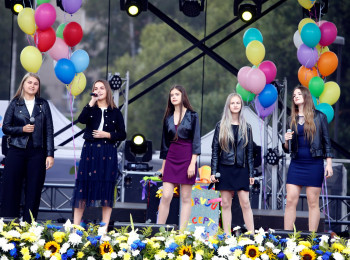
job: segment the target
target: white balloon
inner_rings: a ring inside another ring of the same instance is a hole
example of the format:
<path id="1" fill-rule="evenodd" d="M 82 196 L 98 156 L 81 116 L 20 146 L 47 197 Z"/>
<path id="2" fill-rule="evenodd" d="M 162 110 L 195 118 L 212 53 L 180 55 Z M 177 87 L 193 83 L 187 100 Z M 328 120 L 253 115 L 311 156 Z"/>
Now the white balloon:
<path id="1" fill-rule="evenodd" d="M 295 34 L 294 32 L 293 40 L 294 44 L 297 49 L 299 48 L 302 43 L 303 45 L 303 42 L 301 38 L 300 34 L 298 30 L 296 30 Z"/>

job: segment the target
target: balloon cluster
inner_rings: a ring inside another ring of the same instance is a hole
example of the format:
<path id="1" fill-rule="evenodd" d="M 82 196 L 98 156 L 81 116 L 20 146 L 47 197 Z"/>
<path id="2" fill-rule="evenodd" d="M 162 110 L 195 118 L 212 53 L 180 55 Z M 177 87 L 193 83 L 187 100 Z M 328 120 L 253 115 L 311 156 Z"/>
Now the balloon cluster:
<path id="1" fill-rule="evenodd" d="M 34 46 L 28 46 L 23 49 L 20 55 L 20 61 L 25 70 L 29 72 L 37 73 L 42 65 L 43 58 L 42 53 L 47 52 L 53 60 L 57 61 L 54 70 L 57 77 L 60 81 L 67 85 L 67 88 L 73 96 L 79 95 L 84 89 L 86 85 L 86 78 L 83 72 L 89 65 L 89 56 L 87 52 L 81 49 L 77 50 L 71 54 L 71 48 L 77 45 L 81 40 L 83 36 L 83 31 L 79 23 L 75 22 L 64 23 L 58 26 L 56 33 L 52 26 L 56 19 L 56 9 L 50 4 L 50 0 L 37 0 L 37 4 L 36 9 L 25 7 L 18 15 L 18 24 L 22 31 L 34 38 Z M 73 14 L 79 10 L 83 0 L 62 0 L 62 5 L 67 13 Z"/>
<path id="2" fill-rule="evenodd" d="M 272 83 L 277 75 L 277 69 L 274 63 L 268 60 L 263 61 L 265 54 L 265 48 L 263 44 L 263 37 L 260 31 L 255 28 L 250 28 L 243 34 L 243 42 L 246 48 L 246 55 L 248 59 L 253 65 L 253 67 L 245 66 L 240 69 L 237 76 L 238 82 L 236 88 L 236 92 L 239 93 L 244 101 L 249 102 L 255 100 L 255 106 L 257 114 L 261 117 L 264 118 L 272 113 L 274 109 L 278 94 L 276 87 Z"/>
<path id="3" fill-rule="evenodd" d="M 297 49 L 297 56 L 298 60 L 302 66 L 298 69 L 298 78 L 301 85 L 308 87 L 312 95 L 316 109 L 326 114 L 328 122 L 331 122 L 334 116 L 334 112 L 332 105 L 336 103 L 340 96 L 340 89 L 338 83 L 331 81 L 325 83 L 325 78 L 333 73 L 338 68 L 338 60 L 337 55 L 329 50 L 328 46 L 335 41 L 337 34 L 337 28 L 333 23 L 323 20 L 317 22 L 310 18 L 304 18 L 299 22 L 298 29 L 294 34 L 293 41 Z M 315 1 L 307 0 L 298 0 L 299 4 L 306 9 L 310 9 L 315 3 Z"/>

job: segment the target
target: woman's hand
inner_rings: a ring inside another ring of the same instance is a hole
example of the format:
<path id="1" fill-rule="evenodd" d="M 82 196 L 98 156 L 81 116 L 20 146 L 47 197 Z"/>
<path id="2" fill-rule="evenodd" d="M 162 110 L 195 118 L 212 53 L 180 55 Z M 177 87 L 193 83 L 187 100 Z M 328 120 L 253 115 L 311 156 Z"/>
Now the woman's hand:
<path id="1" fill-rule="evenodd" d="M 294 131 L 290 132 L 286 132 L 284 138 L 285 138 L 285 142 L 284 146 L 286 149 L 290 148 L 288 147 L 289 143 L 288 141 L 291 140 L 294 133 Z"/>
<path id="2" fill-rule="evenodd" d="M 194 176 L 195 174 L 195 162 L 194 164 L 192 163 L 191 162 L 188 168 L 187 175 L 188 173 L 188 178 L 190 178 Z"/>
<path id="3" fill-rule="evenodd" d="M 325 174 L 326 178 L 332 177 L 333 175 L 333 173 L 332 164 L 327 163 L 325 169 Z"/>
<path id="4" fill-rule="evenodd" d="M 50 156 L 46 157 L 46 170 L 50 169 L 53 165 L 54 163 L 54 158 Z"/>
<path id="5" fill-rule="evenodd" d="M 34 132 L 34 125 L 26 124 L 28 125 L 23 126 L 23 132 L 27 133 L 31 133 Z"/>
<path id="6" fill-rule="evenodd" d="M 249 181 L 250 185 L 253 185 L 255 181 L 255 179 L 253 178 L 249 178 Z"/>
<path id="7" fill-rule="evenodd" d="M 97 93 L 95 93 L 97 96 L 91 96 L 91 101 L 90 99 L 89 106 L 92 107 L 93 107 L 99 98 L 98 96 Z"/>
<path id="8" fill-rule="evenodd" d="M 210 177 L 210 181 L 213 183 L 219 182 L 218 178 L 217 180 L 215 176 L 216 175 L 211 175 Z"/>
<path id="9" fill-rule="evenodd" d="M 108 132 L 97 130 L 93 130 L 92 134 L 94 138 L 106 138 L 110 139 L 110 133 Z"/>

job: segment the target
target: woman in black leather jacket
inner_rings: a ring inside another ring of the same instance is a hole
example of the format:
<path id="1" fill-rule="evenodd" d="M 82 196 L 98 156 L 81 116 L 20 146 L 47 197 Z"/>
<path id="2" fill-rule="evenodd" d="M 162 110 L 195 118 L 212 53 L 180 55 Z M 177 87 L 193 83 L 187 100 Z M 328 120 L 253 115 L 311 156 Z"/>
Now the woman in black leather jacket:
<path id="1" fill-rule="evenodd" d="M 1 216 L 14 218 L 19 217 L 20 211 L 20 204 L 23 182 L 25 182 L 24 192 L 25 198 L 23 209 L 23 221 L 31 222 L 30 210 L 34 218 L 37 217 L 43 185 L 45 180 L 46 170 L 52 167 L 54 163 L 54 149 L 53 126 L 51 112 L 48 102 L 40 97 L 40 78 L 35 74 L 31 73 L 27 73 L 23 78 L 17 91 L 6 111 L 3 124 L 3 132 L 9 136 L 9 149 L 7 155 L 5 164 L 2 203 L 1 207 L 2 209 Z"/>
<path id="2" fill-rule="evenodd" d="M 301 86 L 295 88 L 293 92 L 293 99 L 291 113 L 287 127 L 292 130 L 286 133 L 285 138 L 286 142 L 282 145 L 285 152 L 289 152 L 289 139 L 291 144 L 291 162 L 288 171 L 287 182 L 286 186 L 287 192 L 287 199 L 284 222 L 284 228 L 287 230 L 292 230 L 296 217 L 296 208 L 302 186 L 306 186 L 307 199 L 309 210 L 309 231 L 317 231 L 320 218 L 319 197 L 324 176 L 329 177 L 333 175 L 332 164 L 332 157 L 333 157 L 330 140 L 328 132 L 328 125 L 326 115 L 319 111 L 315 110 L 314 104 L 309 90 L 305 87 Z M 326 159 L 326 166 L 324 169 L 324 159 Z"/>
<path id="3" fill-rule="evenodd" d="M 109 84 L 106 80 L 98 80 L 93 83 L 92 92 L 97 95 L 92 95 L 90 101 L 83 109 L 78 119 L 79 123 L 86 124 L 86 129 L 84 135 L 85 142 L 82 151 L 75 183 L 75 187 L 72 200 L 74 209 L 74 224 L 79 225 L 84 211 L 86 207 L 102 207 L 102 221 L 105 225 L 103 232 L 107 231 L 108 226 L 114 203 L 114 193 L 118 172 L 117 141 L 121 141 L 125 140 L 126 136 L 124 120 L 121 113 L 114 103 L 112 90 Z"/>
<path id="4" fill-rule="evenodd" d="M 220 190 L 222 201 L 222 221 L 224 230 L 227 235 L 231 235 L 231 227 L 232 215 L 231 211 L 232 199 L 235 190 L 237 192 L 242 211 L 245 224 L 248 231 L 254 232 L 254 226 L 253 215 L 250 204 L 249 197 L 249 185 L 254 184 L 253 171 L 254 173 L 253 145 L 252 128 L 245 120 L 242 111 L 244 105 L 240 94 L 232 93 L 227 98 L 221 120 L 216 126 L 212 144 L 211 177 L 211 181 L 216 183 L 216 190 Z M 220 172 L 220 177 L 216 178 L 215 174 Z"/>
<path id="5" fill-rule="evenodd" d="M 163 175 L 163 194 L 159 205 L 158 224 L 165 224 L 169 213 L 169 209 L 173 194 L 175 184 L 181 184 L 181 202 L 180 225 L 180 229 L 184 230 L 187 226 L 191 213 L 191 198 L 192 186 L 195 182 L 197 170 L 196 160 L 201 151 L 200 138 L 200 127 L 197 113 L 193 111 L 185 90 L 182 86 L 176 85 L 171 88 L 169 93 L 168 102 L 163 122 L 163 130 L 160 157 L 164 161 L 160 171 Z"/>

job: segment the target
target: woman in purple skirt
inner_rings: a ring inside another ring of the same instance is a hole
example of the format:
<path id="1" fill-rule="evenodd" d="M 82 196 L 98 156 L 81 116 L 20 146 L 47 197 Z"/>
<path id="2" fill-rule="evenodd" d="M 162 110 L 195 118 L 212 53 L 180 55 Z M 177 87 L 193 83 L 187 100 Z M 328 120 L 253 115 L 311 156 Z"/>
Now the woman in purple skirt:
<path id="1" fill-rule="evenodd" d="M 201 149 L 200 136 L 200 127 L 197 113 L 193 111 L 186 92 L 182 86 L 174 85 L 170 90 L 167 106 L 163 121 L 163 130 L 160 157 L 164 161 L 160 171 L 163 176 L 163 194 L 159 205 L 158 224 L 165 224 L 169 213 L 169 209 L 173 194 L 175 184 L 181 184 L 181 202 L 180 225 L 180 229 L 184 230 L 188 223 L 191 213 L 191 196 L 192 186 L 195 182 L 197 172 L 196 161 Z"/>

